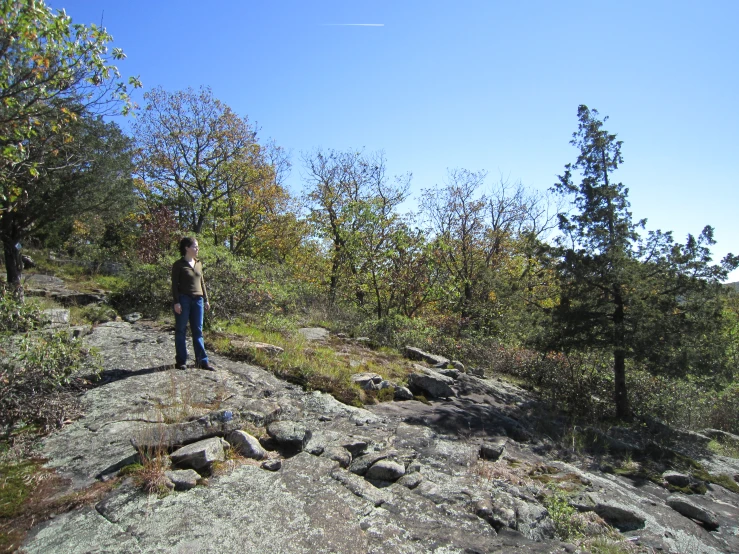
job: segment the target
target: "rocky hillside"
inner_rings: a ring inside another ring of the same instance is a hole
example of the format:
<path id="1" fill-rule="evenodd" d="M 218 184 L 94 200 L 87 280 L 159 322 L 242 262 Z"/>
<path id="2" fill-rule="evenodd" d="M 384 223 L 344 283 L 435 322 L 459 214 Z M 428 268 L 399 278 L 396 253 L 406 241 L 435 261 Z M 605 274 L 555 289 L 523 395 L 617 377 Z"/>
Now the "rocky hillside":
<path id="1" fill-rule="evenodd" d="M 364 408 L 346 406 L 325 393 L 305 391 L 256 366 L 212 355 L 218 371 L 172 370 L 173 332 L 138 321 L 99 324 L 83 339 L 101 351 L 105 369 L 101 378 L 82 397 L 84 416 L 45 439 L 42 454 L 64 481 L 57 497 L 96 489 L 95 501 L 53 514 L 32 528 L 22 548 L 27 553 L 260 552 L 412 553 L 425 552 L 651 552 L 702 553 L 739 552 L 739 528 L 738 459 L 714 455 L 705 447 L 715 434 L 677 433 L 655 424 L 639 436 L 626 429 L 573 428 L 572 448 L 549 440 L 547 430 L 566 424 L 544 410 L 533 394 L 498 379 L 472 376 L 457 369 L 436 370 L 418 360 L 408 381 L 416 400 L 394 389 L 396 399 Z M 356 378 L 367 388 L 392 387 L 377 376 L 363 375 Z M 327 332 L 305 332 L 316 341 L 329 341 Z"/>

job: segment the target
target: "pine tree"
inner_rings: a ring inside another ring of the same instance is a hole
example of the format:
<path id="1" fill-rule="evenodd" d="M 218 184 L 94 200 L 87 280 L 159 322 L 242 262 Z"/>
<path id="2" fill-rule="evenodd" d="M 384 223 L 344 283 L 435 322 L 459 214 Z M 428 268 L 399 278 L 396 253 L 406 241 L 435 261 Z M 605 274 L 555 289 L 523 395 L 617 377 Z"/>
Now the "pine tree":
<path id="1" fill-rule="evenodd" d="M 675 243 L 670 233 L 650 232 L 645 240 L 639 235 L 647 220 L 635 222 L 629 209 L 628 189 L 612 178 L 622 161 L 621 141 L 605 130 L 597 112 L 581 105 L 578 110 L 579 125 L 571 143 L 581 151 L 575 163 L 567 165 L 552 190 L 566 196 L 574 196 L 575 213 L 559 215 L 560 236 L 556 252 L 562 292 L 559 303 L 552 312 L 554 321 L 551 345 L 562 349 L 595 348 L 609 352 L 613 362 L 616 416 L 624 418 L 630 415 L 626 379 L 626 360 L 632 359 L 655 371 L 703 372 L 716 370 L 722 363 L 722 348 L 709 339 L 721 325 L 721 280 L 738 265 L 736 256 L 728 255 L 720 265 L 711 265 L 710 246 L 714 244 L 712 227 L 706 227 L 697 238 L 689 235 L 685 245 Z M 574 180 L 575 172 L 581 177 L 578 185 Z"/>

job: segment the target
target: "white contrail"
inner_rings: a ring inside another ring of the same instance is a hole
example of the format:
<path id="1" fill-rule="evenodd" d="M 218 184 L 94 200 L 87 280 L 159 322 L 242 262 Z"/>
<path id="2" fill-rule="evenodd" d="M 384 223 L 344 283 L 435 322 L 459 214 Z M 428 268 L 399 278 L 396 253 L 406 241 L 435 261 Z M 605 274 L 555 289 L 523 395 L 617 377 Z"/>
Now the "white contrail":
<path id="1" fill-rule="evenodd" d="M 384 27 L 384 23 L 341 23 L 339 24 L 321 24 L 324 26 L 357 26 L 378 27 Z"/>

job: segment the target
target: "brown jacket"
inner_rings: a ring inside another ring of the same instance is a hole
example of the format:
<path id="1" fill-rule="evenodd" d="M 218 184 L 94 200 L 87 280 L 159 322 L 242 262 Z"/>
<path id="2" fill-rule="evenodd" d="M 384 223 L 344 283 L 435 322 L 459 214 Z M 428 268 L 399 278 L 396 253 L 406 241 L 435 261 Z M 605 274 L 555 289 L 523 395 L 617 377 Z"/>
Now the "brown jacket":
<path id="1" fill-rule="evenodd" d="M 183 257 L 176 261 L 172 267 L 172 292 L 173 300 L 175 304 L 179 303 L 179 295 L 183 294 L 194 297 L 202 295 L 204 302 L 208 302 L 207 293 L 204 281 L 201 261 L 196 260 L 193 268 Z"/>

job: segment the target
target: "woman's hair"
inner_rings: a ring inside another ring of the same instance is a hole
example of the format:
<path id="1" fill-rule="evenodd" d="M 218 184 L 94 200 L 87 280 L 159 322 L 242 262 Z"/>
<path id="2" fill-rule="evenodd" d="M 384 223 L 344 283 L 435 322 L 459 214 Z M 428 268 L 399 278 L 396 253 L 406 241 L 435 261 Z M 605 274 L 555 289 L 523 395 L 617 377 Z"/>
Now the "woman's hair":
<path id="1" fill-rule="evenodd" d="M 179 248 L 181 256 L 185 256 L 186 252 L 186 248 L 192 247 L 196 240 L 192 237 L 183 237 L 179 243 Z"/>

